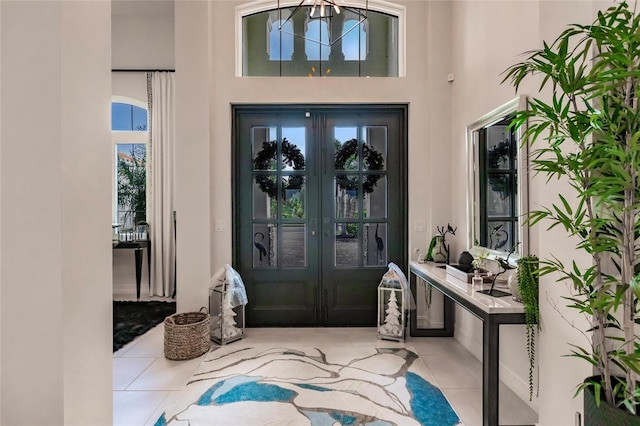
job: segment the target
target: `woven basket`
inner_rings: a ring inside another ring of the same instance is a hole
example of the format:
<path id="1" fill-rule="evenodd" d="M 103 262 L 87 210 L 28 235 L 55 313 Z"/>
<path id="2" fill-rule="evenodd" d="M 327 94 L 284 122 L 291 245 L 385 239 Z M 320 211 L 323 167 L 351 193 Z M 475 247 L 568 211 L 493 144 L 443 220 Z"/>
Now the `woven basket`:
<path id="1" fill-rule="evenodd" d="M 208 312 L 206 308 L 202 307 L 199 312 L 191 312 L 175 314 L 165 318 L 164 323 L 164 354 L 167 359 L 176 360 L 186 360 L 195 358 L 207 352 L 211 347 L 209 326 L 210 320 Z"/>

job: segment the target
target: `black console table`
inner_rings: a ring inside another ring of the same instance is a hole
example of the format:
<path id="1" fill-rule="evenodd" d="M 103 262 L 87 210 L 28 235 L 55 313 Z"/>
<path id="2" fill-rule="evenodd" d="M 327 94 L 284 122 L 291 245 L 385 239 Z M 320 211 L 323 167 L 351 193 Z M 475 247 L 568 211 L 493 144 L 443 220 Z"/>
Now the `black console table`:
<path id="1" fill-rule="evenodd" d="M 453 336 L 454 328 L 454 314 L 453 303 L 458 304 L 472 314 L 483 321 L 483 354 L 482 358 L 483 370 L 482 398 L 483 402 L 483 426 L 497 426 L 499 421 L 499 334 L 501 324 L 525 324 L 524 306 L 520 303 L 514 301 L 510 296 L 497 298 L 477 292 L 471 285 L 456 278 L 448 278 L 445 269 L 440 265 L 429 263 L 424 264 L 413 261 L 410 265 L 410 288 L 415 299 L 417 288 L 416 277 L 423 279 L 426 283 L 445 295 L 444 302 L 444 329 L 418 329 L 415 309 L 411 312 L 410 321 L 410 336 L 415 337 L 434 337 Z"/>
<path id="2" fill-rule="evenodd" d="M 143 249 L 147 247 L 147 258 L 149 281 L 149 290 L 151 286 L 151 272 L 150 268 L 151 264 L 151 255 L 150 251 L 151 245 L 151 240 L 138 240 L 134 241 L 113 241 L 113 249 L 135 249 L 136 284 L 136 289 L 137 299 L 140 300 L 140 292 L 142 268 L 142 263 Z"/>

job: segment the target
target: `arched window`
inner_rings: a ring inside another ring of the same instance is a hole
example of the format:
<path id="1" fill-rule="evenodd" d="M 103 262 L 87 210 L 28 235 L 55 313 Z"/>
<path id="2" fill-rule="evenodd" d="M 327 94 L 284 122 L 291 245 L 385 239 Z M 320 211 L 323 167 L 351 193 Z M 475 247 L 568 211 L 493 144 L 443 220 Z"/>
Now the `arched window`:
<path id="1" fill-rule="evenodd" d="M 405 23 L 405 7 L 393 3 L 373 0 L 364 1 L 352 0 L 353 7 L 343 7 L 340 14 L 330 11 L 324 16 L 311 15 L 311 5 L 293 0 L 281 0 L 281 9 L 267 9 L 270 2 L 252 2 L 236 7 L 236 16 L 238 20 L 236 67 L 237 76 L 325 76 L 404 77 Z M 330 68 L 331 72 L 321 72 Z"/>
<path id="2" fill-rule="evenodd" d="M 148 112 L 145 104 L 135 99 L 113 96 L 111 108 L 112 113 L 111 118 L 112 140 L 114 145 L 113 178 L 113 223 L 119 227 L 120 231 L 133 228 L 141 222 L 146 222 L 146 215 L 148 163 L 147 159 L 148 129 L 149 125 Z"/>

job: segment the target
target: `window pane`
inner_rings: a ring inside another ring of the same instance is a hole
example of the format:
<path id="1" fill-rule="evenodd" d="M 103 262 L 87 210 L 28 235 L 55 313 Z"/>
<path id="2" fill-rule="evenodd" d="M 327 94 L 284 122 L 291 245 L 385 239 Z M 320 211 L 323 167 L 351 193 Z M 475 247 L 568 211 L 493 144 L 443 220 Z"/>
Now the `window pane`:
<path id="1" fill-rule="evenodd" d="M 343 36 L 342 41 L 342 51 L 345 60 L 349 61 L 358 60 L 366 60 L 367 44 L 366 34 L 364 30 L 364 24 L 357 19 L 349 19 L 344 21 L 342 33 Z"/>
<path id="2" fill-rule="evenodd" d="M 131 131 L 133 127 L 132 124 L 132 114 L 131 105 L 127 104 L 119 103 L 112 103 L 112 130 L 121 131 Z"/>
<path id="3" fill-rule="evenodd" d="M 133 121 L 132 130 L 139 131 L 147 131 L 147 110 L 136 106 L 132 106 L 132 113 Z"/>
<path id="4" fill-rule="evenodd" d="M 509 136 L 509 130 L 507 125 L 493 125 L 487 129 L 487 165 L 488 169 L 511 169 L 511 162 L 512 142 Z"/>
<path id="5" fill-rule="evenodd" d="M 253 158 L 254 170 L 276 170 L 277 161 L 276 127 L 254 127 L 251 132 L 252 136 Z"/>
<path id="6" fill-rule="evenodd" d="M 358 218 L 359 214 L 358 209 L 358 191 L 359 181 L 358 176 L 350 176 L 338 175 L 335 179 L 335 210 L 337 218 Z"/>
<path id="7" fill-rule="evenodd" d="M 308 23 L 305 35 L 305 52 L 308 61 L 327 61 L 329 58 L 330 49 L 329 42 L 329 31 L 327 22 L 323 19 L 310 19 Z"/>
<path id="8" fill-rule="evenodd" d="M 282 226 L 282 267 L 288 267 L 301 268 L 306 266 L 306 226 L 303 224 L 287 224 Z"/>
<path id="9" fill-rule="evenodd" d="M 273 223 L 266 224 L 253 224 L 253 268 L 273 268 L 277 267 L 277 225 Z"/>
<path id="10" fill-rule="evenodd" d="M 365 227 L 365 231 L 363 237 L 363 264 L 372 266 L 387 265 L 387 240 L 386 223 L 369 223 L 364 225 Z"/>
<path id="11" fill-rule="evenodd" d="M 283 191 L 282 214 L 282 219 L 290 219 L 305 218 L 305 191 L 304 176 L 285 176 L 283 179 Z"/>
<path id="12" fill-rule="evenodd" d="M 358 141 L 357 127 L 336 127 L 334 133 L 335 143 L 334 141 L 335 157 L 335 162 L 334 166 L 335 170 L 359 170 Z"/>
<path id="13" fill-rule="evenodd" d="M 276 21 L 273 23 L 269 32 L 269 59 L 272 61 L 291 61 L 292 59 L 294 47 L 293 24 L 291 21 L 287 22 L 284 19 L 280 21 Z"/>
<path id="14" fill-rule="evenodd" d="M 374 127 L 363 127 L 363 170 L 386 170 L 387 143 L 387 127 L 376 126 Z"/>
<path id="15" fill-rule="evenodd" d="M 116 193 L 117 217 L 117 221 L 121 225 L 121 229 L 128 229 L 132 228 L 139 223 L 146 221 L 146 144 L 116 144 L 116 181 L 117 189 Z"/>
<path id="16" fill-rule="evenodd" d="M 363 190 L 364 194 L 363 207 L 363 216 L 366 218 L 376 218 L 383 219 L 387 218 L 387 184 L 385 175 L 379 175 L 367 174 L 363 176 Z"/>
<path id="17" fill-rule="evenodd" d="M 282 127 L 282 145 L 281 149 L 282 153 L 282 170 L 305 170 L 305 159 L 306 155 L 305 150 L 306 146 L 305 139 L 305 127 Z"/>
<path id="18" fill-rule="evenodd" d="M 147 110 L 131 104 L 112 102 L 112 130 L 117 131 L 147 131 Z"/>
<path id="19" fill-rule="evenodd" d="M 273 219 L 277 218 L 277 181 L 275 175 L 258 174 L 254 177 L 253 194 L 253 215 L 254 219 Z"/>
<path id="20" fill-rule="evenodd" d="M 505 174 L 488 174 L 487 201 L 487 217 L 506 216 L 512 216 L 512 197 L 516 194 L 512 194 L 513 187 L 511 183 L 511 175 Z"/>
<path id="21" fill-rule="evenodd" d="M 358 267 L 358 223 L 337 223 L 335 226 L 335 266 L 342 267 Z"/>

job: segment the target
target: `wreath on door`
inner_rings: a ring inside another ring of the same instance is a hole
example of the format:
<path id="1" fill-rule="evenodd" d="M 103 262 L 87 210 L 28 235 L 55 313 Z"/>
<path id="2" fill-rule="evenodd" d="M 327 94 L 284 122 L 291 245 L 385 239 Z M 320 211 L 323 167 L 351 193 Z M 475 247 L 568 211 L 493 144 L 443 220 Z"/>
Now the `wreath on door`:
<path id="1" fill-rule="evenodd" d="M 345 142 L 336 153 L 334 162 L 336 170 L 343 170 L 348 162 L 357 157 L 359 144 L 357 139 L 353 138 Z M 362 151 L 363 159 L 367 170 L 382 170 L 384 166 L 384 159 L 382 154 L 367 144 L 362 144 Z M 363 177 L 363 191 L 365 194 L 373 192 L 378 182 L 382 175 L 378 174 L 365 174 Z M 345 175 L 336 175 L 338 185 L 344 190 L 352 190 L 358 188 L 357 180 L 350 179 Z"/>
<path id="2" fill-rule="evenodd" d="M 277 157 L 277 151 L 278 145 L 277 141 L 266 141 L 262 143 L 262 148 L 256 155 L 253 162 L 254 170 L 272 170 Z M 284 137 L 281 143 L 281 150 L 283 163 L 291 167 L 295 170 L 303 170 L 305 165 L 305 158 L 301 151 L 296 145 L 291 143 Z M 256 174 L 255 181 L 261 190 L 273 198 L 276 197 L 277 189 L 277 182 L 267 174 Z M 301 177 L 293 175 L 283 180 L 286 184 L 286 188 L 292 188 L 301 184 Z"/>

